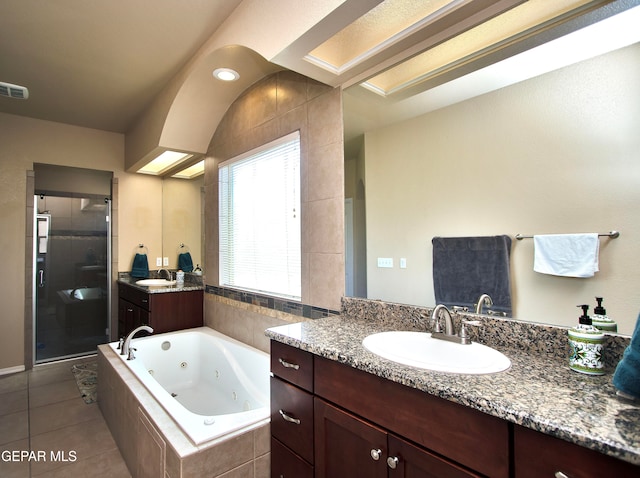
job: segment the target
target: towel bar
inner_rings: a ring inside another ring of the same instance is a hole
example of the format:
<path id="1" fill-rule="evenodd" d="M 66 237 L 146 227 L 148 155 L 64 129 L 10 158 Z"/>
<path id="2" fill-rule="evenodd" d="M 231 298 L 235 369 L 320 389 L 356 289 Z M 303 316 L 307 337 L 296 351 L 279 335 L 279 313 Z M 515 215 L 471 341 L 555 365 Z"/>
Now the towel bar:
<path id="1" fill-rule="evenodd" d="M 599 233 L 598 236 L 603 237 L 617 238 L 621 235 L 619 231 L 611 231 L 608 233 Z M 526 235 L 516 234 L 515 237 L 517 240 L 521 240 L 527 238 L 532 238 L 535 236 L 531 235 Z"/>

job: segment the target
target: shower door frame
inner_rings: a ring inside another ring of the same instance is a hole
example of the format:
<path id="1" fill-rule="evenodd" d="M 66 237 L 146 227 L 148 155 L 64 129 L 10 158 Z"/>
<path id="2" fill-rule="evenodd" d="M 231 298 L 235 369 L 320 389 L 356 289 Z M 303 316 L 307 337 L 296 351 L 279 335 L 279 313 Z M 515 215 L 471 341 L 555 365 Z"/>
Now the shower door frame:
<path id="1" fill-rule="evenodd" d="M 38 269 L 37 265 L 38 235 L 38 219 L 37 202 L 38 194 L 33 194 L 32 230 L 33 230 L 32 250 L 31 307 L 31 326 L 32 332 L 30 337 L 31 347 L 31 361 L 25 360 L 27 366 L 33 366 L 85 356 L 91 355 L 93 352 L 86 352 L 37 361 L 37 281 Z M 106 215 L 107 228 L 106 235 L 106 271 L 107 281 L 106 285 L 107 295 L 107 307 L 106 316 L 107 318 L 105 326 L 107 339 L 111 341 L 112 335 L 112 222 L 112 198 L 105 198 L 107 210 Z"/>

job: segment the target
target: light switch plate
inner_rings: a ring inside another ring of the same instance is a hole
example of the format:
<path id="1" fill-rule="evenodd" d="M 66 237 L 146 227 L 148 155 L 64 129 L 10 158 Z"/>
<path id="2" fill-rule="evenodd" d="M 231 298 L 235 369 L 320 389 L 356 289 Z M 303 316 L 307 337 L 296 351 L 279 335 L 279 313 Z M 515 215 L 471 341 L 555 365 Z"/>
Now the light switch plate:
<path id="1" fill-rule="evenodd" d="M 393 268 L 393 258 L 380 258 L 380 256 L 377 260 L 377 264 L 378 268 Z"/>

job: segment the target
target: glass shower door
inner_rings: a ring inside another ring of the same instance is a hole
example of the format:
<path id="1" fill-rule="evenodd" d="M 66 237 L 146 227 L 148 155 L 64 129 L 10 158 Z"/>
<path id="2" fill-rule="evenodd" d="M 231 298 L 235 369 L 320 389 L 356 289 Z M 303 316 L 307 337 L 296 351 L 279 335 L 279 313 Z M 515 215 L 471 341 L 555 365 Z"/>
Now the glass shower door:
<path id="1" fill-rule="evenodd" d="M 34 334 L 35 363 L 38 363 L 95 353 L 97 345 L 108 342 L 109 332 L 109 294 L 110 202 L 103 197 L 68 197 L 48 195 L 35 197 L 36 210 L 34 229 L 34 309 L 35 313 Z"/>

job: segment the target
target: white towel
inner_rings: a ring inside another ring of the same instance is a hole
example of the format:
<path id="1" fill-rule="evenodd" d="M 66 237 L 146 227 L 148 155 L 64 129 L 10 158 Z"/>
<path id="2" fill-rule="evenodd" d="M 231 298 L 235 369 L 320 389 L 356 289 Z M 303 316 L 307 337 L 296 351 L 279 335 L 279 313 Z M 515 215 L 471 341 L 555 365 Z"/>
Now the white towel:
<path id="1" fill-rule="evenodd" d="M 599 242 L 598 233 L 580 234 L 534 235 L 534 271 L 541 273 L 569 277 L 578 277 L 582 278 L 591 277 L 599 270 L 598 264 Z"/>

